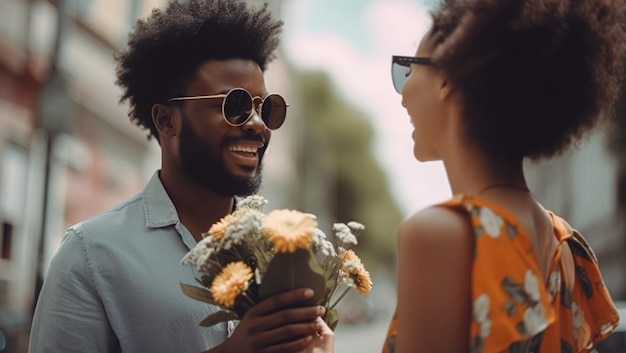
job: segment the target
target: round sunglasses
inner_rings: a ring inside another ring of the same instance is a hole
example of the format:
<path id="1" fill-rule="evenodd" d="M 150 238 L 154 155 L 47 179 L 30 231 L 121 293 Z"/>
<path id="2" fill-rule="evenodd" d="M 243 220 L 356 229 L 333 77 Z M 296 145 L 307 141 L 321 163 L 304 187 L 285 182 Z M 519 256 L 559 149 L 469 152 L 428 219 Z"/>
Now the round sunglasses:
<path id="1" fill-rule="evenodd" d="M 257 96 L 253 97 L 249 92 L 242 88 L 235 88 L 224 94 L 202 96 L 188 96 L 176 97 L 169 99 L 167 103 L 175 101 L 180 101 L 204 99 L 212 99 L 223 98 L 221 106 L 222 114 L 227 123 L 232 126 L 241 126 L 250 120 L 253 108 L 259 115 L 267 127 L 272 130 L 280 128 L 285 121 L 287 104 L 283 97 L 277 94 L 270 94 L 263 98 Z"/>
<path id="2" fill-rule="evenodd" d="M 433 66 L 435 64 L 431 58 L 425 57 L 396 56 L 395 56 L 392 56 L 392 66 L 391 70 L 392 76 L 392 81 L 395 89 L 397 93 L 401 93 L 408 76 L 411 72 L 411 64 L 417 64 Z"/>

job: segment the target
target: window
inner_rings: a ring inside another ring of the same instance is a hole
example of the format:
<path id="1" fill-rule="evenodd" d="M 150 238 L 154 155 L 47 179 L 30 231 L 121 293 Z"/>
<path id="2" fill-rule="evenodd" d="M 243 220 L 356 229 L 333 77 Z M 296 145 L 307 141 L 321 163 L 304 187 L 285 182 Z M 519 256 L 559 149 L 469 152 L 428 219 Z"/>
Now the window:
<path id="1" fill-rule="evenodd" d="M 0 259 L 7 260 L 11 260 L 13 233 L 13 226 L 11 223 L 3 222 L 2 225 L 2 231 L 0 234 Z"/>
<path id="2" fill-rule="evenodd" d="M 5 260 L 11 260 L 12 255 L 12 251 L 15 241 L 14 237 L 16 228 L 24 221 L 25 201 L 27 177 L 28 157 L 26 149 L 14 143 L 8 143 L 0 151 L 0 256 L 0 261 Z"/>
<path id="3" fill-rule="evenodd" d="M 102 38 L 107 42 L 113 44 L 119 44 L 126 39 L 127 33 L 129 29 L 128 22 L 133 2 L 126 0 L 76 0 L 70 1 L 66 0 L 66 11 L 68 15 L 74 18 L 89 29 L 89 31 Z"/>

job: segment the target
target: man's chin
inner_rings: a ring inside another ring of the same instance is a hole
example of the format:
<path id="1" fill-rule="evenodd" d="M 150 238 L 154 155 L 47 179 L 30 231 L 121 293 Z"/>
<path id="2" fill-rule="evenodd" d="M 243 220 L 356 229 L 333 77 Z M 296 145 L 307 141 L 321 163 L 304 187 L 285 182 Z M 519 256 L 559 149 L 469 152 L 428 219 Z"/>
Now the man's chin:
<path id="1" fill-rule="evenodd" d="M 258 176 L 256 168 L 255 169 L 248 172 L 244 172 L 240 171 L 237 173 L 231 173 L 231 177 L 233 180 L 237 180 L 238 182 L 243 183 L 253 182 Z"/>
<path id="2" fill-rule="evenodd" d="M 229 197 L 240 196 L 249 196 L 257 193 L 260 188 L 262 179 L 260 174 L 255 174 L 251 177 L 248 175 L 244 176 L 238 175 L 233 175 L 218 181 L 214 180 L 211 182 L 206 183 L 203 185 L 218 195 Z"/>
<path id="3" fill-rule="evenodd" d="M 214 164 L 212 168 L 206 168 L 202 170 L 194 169 L 190 168 L 187 172 L 191 179 L 200 185 L 218 195 L 227 197 L 242 196 L 247 196 L 257 193 L 260 188 L 262 180 L 262 165 L 257 167 L 243 168 L 241 165 L 236 168 L 228 168 L 231 166 Z"/>

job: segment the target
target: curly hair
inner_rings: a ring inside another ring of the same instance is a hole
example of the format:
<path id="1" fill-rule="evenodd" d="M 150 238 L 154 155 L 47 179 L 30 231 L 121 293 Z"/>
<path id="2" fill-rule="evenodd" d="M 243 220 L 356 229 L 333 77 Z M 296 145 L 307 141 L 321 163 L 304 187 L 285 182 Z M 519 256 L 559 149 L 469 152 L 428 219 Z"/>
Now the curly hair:
<path id="1" fill-rule="evenodd" d="M 468 138 L 493 156 L 501 158 L 522 158 L 539 159 L 557 155 L 589 132 L 600 119 L 613 115 L 613 105 L 619 93 L 624 70 L 626 47 L 626 2 L 622 0 L 447 0 L 432 13 L 433 23 L 429 38 L 433 44 L 433 59 L 451 83 L 460 90 L 463 98 L 463 114 Z"/>
<path id="2" fill-rule="evenodd" d="M 192 78 L 200 64 L 208 60 L 238 58 L 254 60 L 264 72 L 267 64 L 275 58 L 274 52 L 279 45 L 279 37 L 283 23 L 273 18 L 266 3 L 261 9 L 249 8 L 244 0 L 191 0 L 183 3 L 171 2 L 165 10 L 155 9 L 147 19 L 138 21 L 128 40 L 128 47 L 117 56 L 116 83 L 123 89 L 120 104 L 128 100 L 130 105 L 129 117 L 134 124 L 149 131 L 148 139 L 152 136 L 158 140 L 158 133 L 151 117 L 152 106 L 157 103 L 163 103 L 173 96 L 181 94 L 185 86 Z"/>

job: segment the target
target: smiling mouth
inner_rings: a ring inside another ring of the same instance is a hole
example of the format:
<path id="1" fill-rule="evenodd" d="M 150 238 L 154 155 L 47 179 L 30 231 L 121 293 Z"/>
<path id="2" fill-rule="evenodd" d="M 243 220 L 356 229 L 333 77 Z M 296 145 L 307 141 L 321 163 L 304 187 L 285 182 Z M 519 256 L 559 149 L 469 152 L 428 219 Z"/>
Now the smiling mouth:
<path id="1" fill-rule="evenodd" d="M 262 143 L 246 142 L 244 143 L 237 143 L 233 144 L 228 147 L 228 151 L 232 154 L 234 162 L 238 165 L 242 167 L 249 168 L 257 168 L 259 163 L 259 153 L 265 145 Z"/>
<path id="2" fill-rule="evenodd" d="M 250 153 L 254 155 L 256 155 L 259 149 L 263 147 L 262 145 L 260 146 L 254 146 L 236 145 L 232 145 L 234 146 L 230 146 L 229 150 L 232 152 L 243 153 Z"/>

